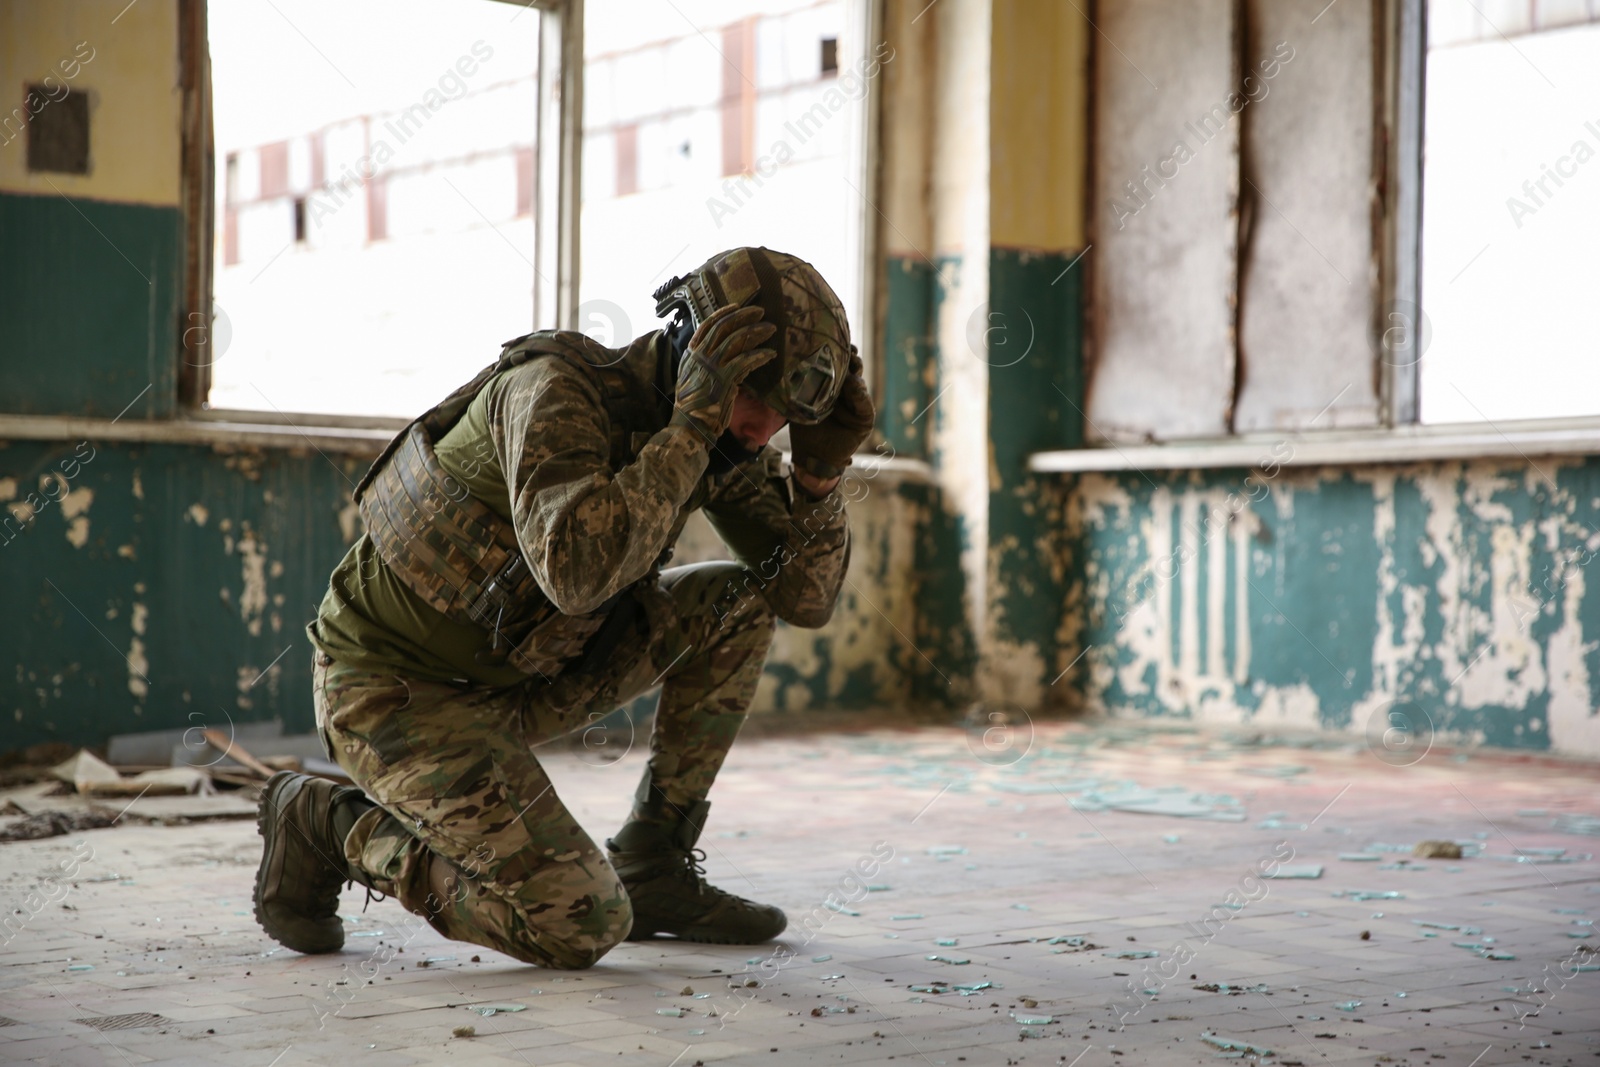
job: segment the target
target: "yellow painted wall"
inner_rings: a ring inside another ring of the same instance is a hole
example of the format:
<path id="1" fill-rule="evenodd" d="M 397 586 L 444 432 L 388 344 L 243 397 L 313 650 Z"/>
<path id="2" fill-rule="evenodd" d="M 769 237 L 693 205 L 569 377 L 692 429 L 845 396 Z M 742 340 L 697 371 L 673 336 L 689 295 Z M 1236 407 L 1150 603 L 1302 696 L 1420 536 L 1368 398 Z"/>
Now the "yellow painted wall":
<path id="1" fill-rule="evenodd" d="M 989 245 L 989 163 L 984 150 L 989 141 L 990 97 L 991 0 L 942 0 L 928 8 L 923 20 L 934 19 L 935 76 L 932 103 L 934 110 L 930 168 L 933 245 L 930 255 L 986 259 Z"/>
<path id="2" fill-rule="evenodd" d="M 1091 27 L 1077 6 L 1057 0 L 993 0 L 990 105 L 990 227 L 993 246 L 1044 251 L 1079 250 L 1087 238 L 1084 195 L 1088 156 L 1088 61 Z"/>
<path id="3" fill-rule="evenodd" d="M 90 173 L 86 176 L 26 172 L 26 134 L 0 145 L 0 192 L 44 194 L 166 206 L 179 204 L 181 164 L 181 107 L 177 0 L 35 0 L 0 0 L 0 124 L 16 109 L 25 115 L 24 86 L 52 75 L 51 92 L 77 57 L 78 70 L 66 85 L 90 93 Z M 20 120 L 14 116 L 5 137 L 20 132 Z"/>
<path id="4" fill-rule="evenodd" d="M 894 60 L 884 65 L 880 90 L 883 94 L 878 149 L 882 172 L 882 184 L 880 240 L 883 253 L 892 257 L 932 255 L 931 206 L 929 200 L 929 163 L 933 116 L 933 90 L 936 74 L 933 46 L 936 19 L 923 16 L 926 0 L 884 0 L 883 36 L 894 50 Z"/>

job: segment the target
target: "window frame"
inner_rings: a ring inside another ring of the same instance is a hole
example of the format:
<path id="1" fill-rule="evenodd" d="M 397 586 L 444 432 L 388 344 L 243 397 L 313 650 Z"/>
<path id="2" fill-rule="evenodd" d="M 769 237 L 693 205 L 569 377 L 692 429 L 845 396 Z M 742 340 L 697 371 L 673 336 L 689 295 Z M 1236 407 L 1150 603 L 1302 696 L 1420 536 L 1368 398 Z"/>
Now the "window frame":
<path id="1" fill-rule="evenodd" d="M 190 436 L 209 442 L 247 432 L 253 443 L 263 443 L 262 430 L 281 426 L 299 444 L 319 442 L 364 448 L 410 423 L 408 418 L 214 408 L 205 405 L 210 388 L 209 324 L 211 320 L 216 165 L 213 141 L 206 0 L 179 0 L 184 102 L 183 159 L 183 200 L 187 222 L 183 322 L 178 358 L 179 420 L 198 425 Z M 535 278 L 531 329 L 577 328 L 580 277 L 585 0 L 495 0 L 540 10 L 540 76 L 534 169 Z M 856 106 L 850 129 L 851 150 L 859 161 L 856 178 L 864 196 L 848 222 L 861 252 L 857 297 L 861 320 L 852 334 L 870 382 L 877 369 L 877 268 L 882 223 L 872 206 L 878 194 L 881 91 L 870 85 Z M 846 32 L 858 33 L 864 50 L 882 35 L 884 0 L 845 0 Z"/>
<path id="2" fill-rule="evenodd" d="M 847 110 L 846 151 L 855 162 L 850 179 L 858 195 L 843 222 L 848 239 L 858 250 L 858 270 L 854 289 L 856 316 L 851 322 L 851 340 L 863 365 L 863 374 L 874 396 L 881 395 L 881 368 L 876 360 L 882 331 L 883 308 L 878 307 L 880 255 L 886 219 L 877 206 L 882 199 L 880 135 L 884 92 L 879 78 L 868 80 L 861 95 Z M 843 16 L 841 34 L 860 44 L 848 51 L 841 43 L 836 49 L 837 69 L 821 76 L 819 84 L 836 81 L 847 65 L 864 61 L 884 38 L 884 0 L 840 0 Z M 562 322 L 564 329 L 580 329 L 576 283 Z M 676 262 L 660 277 L 694 268 L 695 263 Z M 579 217 L 582 185 L 578 183 L 579 197 L 572 203 L 573 218 Z M 577 150 L 581 156 L 582 129 L 580 105 Z M 881 432 L 876 429 L 869 446 L 881 442 Z M 615 123 L 597 128 L 602 130 L 618 128 Z M 581 277 L 575 270 L 572 276 L 581 285 Z"/>
<path id="3" fill-rule="evenodd" d="M 1421 308 L 1421 241 L 1427 37 L 1426 0 L 1379 0 L 1375 82 L 1378 125 L 1391 149 L 1375 169 L 1383 177 L 1383 220 L 1378 232 L 1378 265 L 1371 332 L 1379 397 L 1379 424 L 1372 428 L 1291 430 L 1189 439 L 1154 444 L 1122 445 L 1110 442 L 1033 453 L 1027 467 L 1037 473 L 1236 468 L 1272 463 L 1282 466 L 1346 466 L 1367 464 L 1600 453 L 1600 415 L 1443 423 L 1420 423 L 1420 358 L 1401 366 L 1381 359 L 1376 341 L 1386 328 L 1414 329 L 1410 314 Z M 1284 458 L 1280 446 L 1287 441 L 1292 447 Z"/>
<path id="4" fill-rule="evenodd" d="M 207 0 L 178 0 L 179 85 L 182 99 L 180 162 L 180 205 L 183 217 L 183 263 L 179 297 L 179 344 L 168 356 L 177 361 L 175 414 L 163 418 L 123 420 L 65 414 L 0 416 L 5 436 L 17 440 L 54 440 L 92 435 L 102 440 L 229 448 L 283 448 L 362 456 L 374 456 L 410 418 L 212 408 L 203 405 L 209 389 L 216 161 L 213 142 Z M 532 329 L 577 327 L 583 85 L 583 0 L 496 0 L 541 11 L 541 77 L 536 133 L 540 147 L 553 139 L 545 135 L 553 129 L 556 153 L 540 152 L 535 162 L 536 285 Z M 877 278 L 882 223 L 873 206 L 880 192 L 881 90 L 864 93 L 852 127 L 861 144 L 859 176 L 863 202 L 849 224 L 860 228 L 860 317 L 855 339 L 871 380 L 881 324 Z M 845 0 L 849 24 L 862 32 L 862 42 L 877 41 L 883 26 L 883 0 Z M 559 67 L 545 61 L 559 56 Z"/>
<path id="5" fill-rule="evenodd" d="M 178 367 L 179 421 L 196 424 L 190 436 L 206 441 L 237 440 L 246 430 L 253 443 L 269 443 L 283 434 L 267 428 L 280 426 L 298 443 L 341 445 L 367 450 L 367 442 L 384 443 L 392 433 L 410 423 L 410 418 L 216 408 L 205 406 L 211 383 L 210 330 L 213 311 L 213 246 L 215 231 L 215 175 L 207 0 L 180 0 L 180 54 L 184 103 L 182 198 L 186 224 L 185 270 Z M 540 11 L 539 52 L 540 57 L 533 192 L 535 278 L 530 329 L 569 327 L 576 321 L 583 64 L 583 0 L 493 0 Z"/>

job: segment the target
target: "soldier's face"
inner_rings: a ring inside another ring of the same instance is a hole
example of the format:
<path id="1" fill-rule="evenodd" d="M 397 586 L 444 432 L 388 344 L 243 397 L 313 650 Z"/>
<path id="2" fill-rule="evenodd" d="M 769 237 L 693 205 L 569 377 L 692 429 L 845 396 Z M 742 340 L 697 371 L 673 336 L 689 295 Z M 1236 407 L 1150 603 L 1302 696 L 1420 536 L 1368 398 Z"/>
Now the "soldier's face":
<path id="1" fill-rule="evenodd" d="M 741 387 L 735 401 L 729 431 L 739 442 L 741 446 L 752 452 L 759 451 L 786 422 L 782 414 L 772 408 L 750 391 Z"/>

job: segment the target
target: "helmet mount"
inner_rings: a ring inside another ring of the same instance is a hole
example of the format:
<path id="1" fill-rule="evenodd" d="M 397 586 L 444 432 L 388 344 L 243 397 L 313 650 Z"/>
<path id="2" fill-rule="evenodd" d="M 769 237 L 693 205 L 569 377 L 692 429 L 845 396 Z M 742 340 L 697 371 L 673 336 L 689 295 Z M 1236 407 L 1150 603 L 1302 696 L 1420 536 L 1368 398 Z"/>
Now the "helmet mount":
<path id="1" fill-rule="evenodd" d="M 761 305 L 766 321 L 779 327 L 771 343 L 778 357 L 752 372 L 744 384 L 792 423 L 813 424 L 826 419 L 839 395 L 853 350 L 843 307 L 821 274 L 803 259 L 763 248 L 743 247 L 720 253 L 692 272 L 674 277 L 653 292 L 658 317 L 675 316 L 681 329 L 686 319 L 692 332 L 715 311 L 724 306 Z"/>

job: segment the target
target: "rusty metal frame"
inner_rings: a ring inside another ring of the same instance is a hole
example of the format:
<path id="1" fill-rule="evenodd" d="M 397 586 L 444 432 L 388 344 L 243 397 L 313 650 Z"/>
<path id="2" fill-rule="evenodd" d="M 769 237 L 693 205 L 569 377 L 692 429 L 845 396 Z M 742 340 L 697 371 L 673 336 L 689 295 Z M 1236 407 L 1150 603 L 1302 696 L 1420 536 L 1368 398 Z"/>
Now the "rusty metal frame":
<path id="1" fill-rule="evenodd" d="M 1375 46 L 1379 112 L 1375 128 L 1381 138 L 1375 146 L 1377 187 L 1375 233 L 1378 256 L 1378 294 L 1374 302 L 1373 351 L 1381 354 L 1384 331 L 1393 328 L 1410 331 L 1415 345 L 1421 325 L 1421 292 L 1422 150 L 1425 109 L 1426 37 L 1425 0 L 1386 0 Z M 1420 357 L 1406 366 L 1397 366 L 1375 355 L 1381 425 L 1391 428 L 1419 423 Z"/>
<path id="2" fill-rule="evenodd" d="M 195 409 L 202 404 L 210 389 L 212 290 L 215 177 L 207 8 L 205 0 L 179 0 L 178 9 L 182 107 L 180 196 L 184 233 L 184 270 L 180 300 L 179 344 L 177 382 L 179 409 Z"/>

